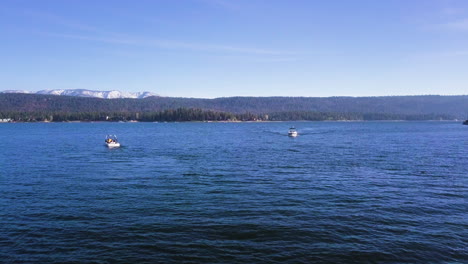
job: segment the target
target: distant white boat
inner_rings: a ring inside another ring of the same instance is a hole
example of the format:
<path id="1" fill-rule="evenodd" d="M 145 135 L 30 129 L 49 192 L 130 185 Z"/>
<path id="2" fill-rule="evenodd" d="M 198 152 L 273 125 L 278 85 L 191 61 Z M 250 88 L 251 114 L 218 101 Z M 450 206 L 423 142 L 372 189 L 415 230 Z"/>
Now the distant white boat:
<path id="1" fill-rule="evenodd" d="M 120 143 L 119 143 L 116 135 L 107 135 L 105 141 L 106 144 L 108 148 L 113 148 L 120 147 Z"/>
<path id="2" fill-rule="evenodd" d="M 291 137 L 297 137 L 298 133 L 294 127 L 291 127 L 288 132 L 288 136 Z"/>

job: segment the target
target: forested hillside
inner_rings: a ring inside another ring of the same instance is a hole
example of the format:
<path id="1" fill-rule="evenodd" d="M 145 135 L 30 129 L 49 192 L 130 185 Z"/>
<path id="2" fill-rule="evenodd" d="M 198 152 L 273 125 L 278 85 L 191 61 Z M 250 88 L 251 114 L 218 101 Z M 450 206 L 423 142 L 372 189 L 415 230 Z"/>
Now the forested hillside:
<path id="1" fill-rule="evenodd" d="M 106 99 L 45 95 L 23 94 L 0 94 L 0 117 L 13 119 L 12 115 L 18 116 L 39 115 L 43 117 L 47 116 L 56 115 L 55 121 L 61 115 L 65 121 L 73 114 L 76 120 L 81 120 L 77 115 L 88 116 L 86 120 L 98 120 L 110 115 L 127 119 L 142 119 L 144 115 L 150 121 L 156 121 L 164 119 L 155 117 L 164 113 L 168 114 L 168 110 L 185 109 L 185 114 L 192 115 L 196 112 L 217 113 L 223 116 L 222 120 L 228 119 L 293 120 L 390 120 L 394 119 L 413 120 L 442 119 L 466 119 L 468 114 L 468 96 L 398 96 L 376 97 L 330 97 L 326 98 L 306 97 L 234 97 L 210 99 L 159 97 L 150 97 L 143 99 Z M 221 120 L 213 118 L 208 120 Z"/>

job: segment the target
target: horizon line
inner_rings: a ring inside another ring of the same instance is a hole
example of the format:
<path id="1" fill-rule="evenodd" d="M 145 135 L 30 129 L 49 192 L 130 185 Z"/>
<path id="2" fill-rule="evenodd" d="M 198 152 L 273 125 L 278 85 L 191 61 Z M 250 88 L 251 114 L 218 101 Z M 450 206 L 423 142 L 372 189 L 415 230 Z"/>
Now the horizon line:
<path id="1" fill-rule="evenodd" d="M 21 94 L 44 95 L 67 96 L 80 97 L 84 96 L 63 95 L 51 94 L 39 94 L 36 92 L 44 91 L 65 90 L 63 91 L 79 90 L 104 93 L 111 92 L 117 92 L 125 94 L 137 94 L 150 93 L 155 94 L 144 98 L 152 97 L 175 98 L 198 99 L 211 99 L 234 98 L 269 98 L 273 97 L 278 98 L 364 98 L 387 97 L 405 97 L 428 96 L 439 96 L 443 97 L 456 96 L 468 96 L 468 94 L 414 94 L 392 95 L 340 95 L 318 96 L 297 95 L 293 96 L 281 95 L 268 95 L 264 96 L 256 95 L 233 95 L 214 97 L 191 97 L 179 96 L 161 95 L 154 92 L 148 91 L 131 92 L 116 90 L 95 90 L 83 89 L 44 89 L 36 91 L 20 90 L 1 90 L 0 94 Z M 113 99 L 142 99 L 140 98 L 110 98 Z M 107 99 L 109 98 L 101 98 L 90 96 L 86 96 L 89 98 Z"/>

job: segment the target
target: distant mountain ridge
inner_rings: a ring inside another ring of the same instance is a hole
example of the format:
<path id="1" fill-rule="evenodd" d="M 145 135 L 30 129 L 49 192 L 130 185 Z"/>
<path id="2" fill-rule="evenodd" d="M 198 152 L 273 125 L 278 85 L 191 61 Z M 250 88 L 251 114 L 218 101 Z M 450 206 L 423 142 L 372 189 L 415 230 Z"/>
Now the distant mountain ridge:
<path id="1" fill-rule="evenodd" d="M 82 89 L 55 89 L 53 90 L 42 90 L 35 92 L 28 91 L 22 90 L 10 90 L 0 91 L 0 93 L 9 93 L 32 94 L 57 95 L 66 96 L 89 97 L 99 98 L 104 99 L 121 99 L 126 98 L 141 99 L 146 98 L 152 96 L 158 96 L 155 94 L 147 91 L 143 92 L 123 92 L 115 90 L 107 91 L 101 91 Z"/>
<path id="2" fill-rule="evenodd" d="M 391 117 L 394 121 L 400 118 L 396 115 L 413 116 L 428 115 L 423 118 L 436 119 L 456 119 L 465 120 L 468 116 L 468 95 L 441 96 L 435 95 L 402 96 L 364 97 L 327 97 L 323 98 L 315 97 L 230 97 L 210 99 L 165 97 L 155 96 L 142 99 L 134 99 L 128 98 L 109 100 L 89 97 L 59 96 L 48 94 L 0 93 L 0 114 L 4 113 L 6 117 L 10 117 L 5 113 L 20 112 L 28 113 L 39 112 L 96 113 L 100 112 L 113 113 L 147 113 L 175 109 L 179 108 L 208 110 L 238 114 L 248 113 L 255 114 L 269 114 L 288 113 L 288 116 L 297 116 L 289 120 L 304 120 L 304 113 L 329 113 L 358 114 L 362 116 L 371 114 L 384 115 L 395 115 Z"/>

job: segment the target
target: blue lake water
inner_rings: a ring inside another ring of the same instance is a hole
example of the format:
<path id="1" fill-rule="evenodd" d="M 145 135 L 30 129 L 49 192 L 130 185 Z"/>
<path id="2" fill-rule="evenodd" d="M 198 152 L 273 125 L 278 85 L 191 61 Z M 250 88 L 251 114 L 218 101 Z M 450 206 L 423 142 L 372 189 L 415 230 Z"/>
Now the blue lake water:
<path id="1" fill-rule="evenodd" d="M 84 263 L 386 263 L 468 263 L 468 127 L 454 122 L 280 122 L 276 123 L 32 123 L 0 124 L 0 262 L 13 263 L 79 262 Z M 118 149 L 106 149 L 103 138 L 110 133 L 118 135 L 123 147 Z M 288 138 L 287 131 L 294 124 L 300 135 L 296 138 Z"/>

